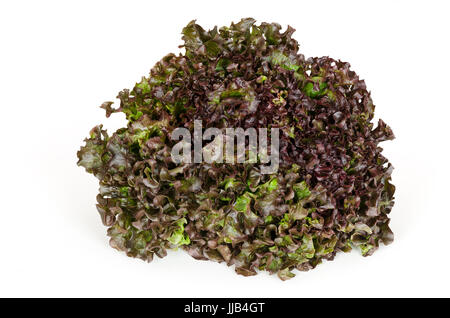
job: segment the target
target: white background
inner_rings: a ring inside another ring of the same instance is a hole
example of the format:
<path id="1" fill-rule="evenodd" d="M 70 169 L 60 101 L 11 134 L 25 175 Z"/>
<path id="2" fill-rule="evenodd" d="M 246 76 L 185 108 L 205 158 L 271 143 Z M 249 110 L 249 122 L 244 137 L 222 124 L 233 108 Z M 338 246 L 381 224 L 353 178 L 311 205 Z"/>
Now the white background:
<path id="1" fill-rule="evenodd" d="M 449 163 L 450 93 L 449 6 L 447 1 L 280 1 L 209 0 L 208 1 L 2 1 L 0 5 L 0 129 L 2 141 L 0 155 L 0 296 L 33 296 L 252 297 L 345 297 L 450 296 L 450 186 Z M 259 21 L 278 22 L 284 27 L 289 24 L 298 31 L 293 35 L 299 42 L 301 52 L 307 56 L 329 56 L 350 62 L 353 68 L 366 82 L 376 105 L 376 115 L 383 118 L 393 129 L 397 139 L 384 143 L 384 153 L 394 165 L 393 183 L 397 186 L 396 203 L 391 215 L 395 241 L 388 247 L 382 247 L 371 257 L 363 258 L 357 253 L 339 254 L 333 262 L 325 262 L 312 271 L 299 273 L 295 278 L 285 282 L 264 273 L 248 278 L 236 275 L 233 269 L 219 263 L 196 261 L 182 251 L 170 252 L 168 257 L 149 263 L 130 258 L 109 247 L 106 231 L 95 208 L 95 198 L 98 188 L 97 180 L 76 165 L 76 152 L 93 126 L 103 122 L 108 129 L 117 129 L 126 123 L 118 113 L 107 120 L 99 106 L 103 101 L 113 99 L 122 88 L 131 88 L 165 54 L 179 51 L 181 28 L 194 18 L 205 28 L 226 25 L 243 17 L 254 17 Z"/>

